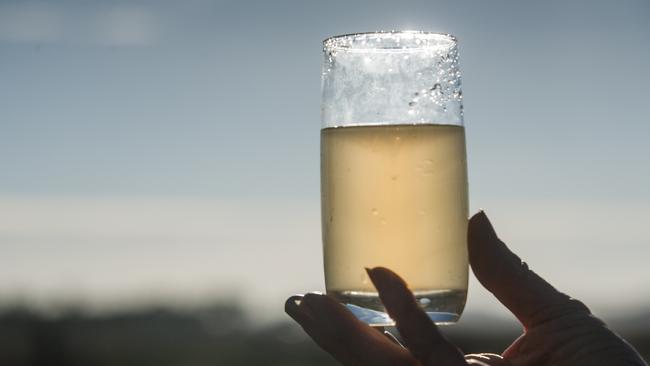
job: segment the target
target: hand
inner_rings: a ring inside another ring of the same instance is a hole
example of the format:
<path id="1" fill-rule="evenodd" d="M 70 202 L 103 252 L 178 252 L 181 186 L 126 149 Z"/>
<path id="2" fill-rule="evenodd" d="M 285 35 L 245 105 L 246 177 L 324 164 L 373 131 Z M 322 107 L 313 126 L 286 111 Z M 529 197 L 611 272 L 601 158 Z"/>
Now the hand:
<path id="1" fill-rule="evenodd" d="M 379 267 L 367 271 L 381 299 L 404 341 L 404 347 L 391 338 L 359 321 L 342 305 L 330 296 L 310 293 L 303 297 L 295 296 L 288 299 L 284 310 L 296 320 L 316 343 L 344 365 L 364 366 L 505 365 L 647 365 L 630 345 L 607 328 L 603 322 L 593 316 L 584 304 L 558 291 L 532 271 L 498 239 L 486 215 L 481 211 L 470 219 L 468 231 L 469 260 L 475 276 L 504 305 L 517 317 L 524 327 L 524 333 L 500 355 L 490 354 L 464 355 L 444 338 L 417 303 L 403 280 L 388 269 Z"/>

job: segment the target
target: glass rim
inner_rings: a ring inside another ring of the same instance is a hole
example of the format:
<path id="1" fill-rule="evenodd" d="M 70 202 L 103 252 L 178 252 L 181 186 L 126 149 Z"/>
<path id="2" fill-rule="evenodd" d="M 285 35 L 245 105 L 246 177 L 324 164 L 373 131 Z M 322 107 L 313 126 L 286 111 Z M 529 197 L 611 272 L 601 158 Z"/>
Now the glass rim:
<path id="1" fill-rule="evenodd" d="M 356 47 L 342 44 L 347 40 L 350 41 L 362 37 L 382 37 L 398 35 L 410 36 L 412 39 L 442 41 L 440 40 L 449 42 L 448 47 L 443 48 L 453 48 L 458 42 L 458 38 L 452 34 L 448 33 L 413 30 L 395 30 L 385 31 L 375 31 L 351 33 L 336 35 L 325 38 L 322 42 L 324 50 L 329 50 L 369 52 L 408 52 L 441 47 L 440 45 L 418 44 L 416 46 L 388 47 L 383 47 L 379 46 L 366 48 L 362 47 Z"/>

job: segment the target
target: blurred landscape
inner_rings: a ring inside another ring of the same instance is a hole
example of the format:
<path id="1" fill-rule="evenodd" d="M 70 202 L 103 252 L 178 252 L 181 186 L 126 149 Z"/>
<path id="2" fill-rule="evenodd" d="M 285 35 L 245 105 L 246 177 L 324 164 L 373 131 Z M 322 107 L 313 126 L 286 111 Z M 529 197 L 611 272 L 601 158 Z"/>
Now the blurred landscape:
<path id="1" fill-rule="evenodd" d="M 58 365 L 136 365 L 140 366 L 239 365 L 336 365 L 336 361 L 310 341 L 297 324 L 288 321 L 279 321 L 263 326 L 255 325 L 241 307 L 234 303 L 222 303 L 190 309 L 175 309 L 167 307 L 151 307 L 113 312 L 100 315 L 91 315 L 74 308 L 62 309 L 57 316 L 47 316 L 23 306 L 6 307 L 0 310 L 0 365 L 31 366 Z M 520 334 L 520 330 L 511 323 L 491 318 L 485 318 L 478 321 L 470 319 L 456 325 L 442 328 L 444 333 L 466 353 L 483 352 L 499 353 Z M 610 327 L 635 346 L 647 361 L 650 357 L 650 313 L 640 313 L 610 322 Z"/>

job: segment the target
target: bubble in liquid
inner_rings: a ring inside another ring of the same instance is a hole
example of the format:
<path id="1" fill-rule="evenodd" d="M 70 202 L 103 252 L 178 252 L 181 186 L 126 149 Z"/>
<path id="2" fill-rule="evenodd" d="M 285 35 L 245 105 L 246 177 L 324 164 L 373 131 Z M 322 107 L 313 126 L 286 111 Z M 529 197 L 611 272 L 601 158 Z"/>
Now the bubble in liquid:
<path id="1" fill-rule="evenodd" d="M 373 208 L 372 207 L 371 212 L 373 216 L 377 216 L 379 213 L 379 211 L 375 208 Z"/>
<path id="2" fill-rule="evenodd" d="M 422 175 L 428 176 L 433 174 L 434 172 L 433 165 L 434 161 L 430 159 L 427 159 L 417 166 L 416 171 L 420 173 Z"/>

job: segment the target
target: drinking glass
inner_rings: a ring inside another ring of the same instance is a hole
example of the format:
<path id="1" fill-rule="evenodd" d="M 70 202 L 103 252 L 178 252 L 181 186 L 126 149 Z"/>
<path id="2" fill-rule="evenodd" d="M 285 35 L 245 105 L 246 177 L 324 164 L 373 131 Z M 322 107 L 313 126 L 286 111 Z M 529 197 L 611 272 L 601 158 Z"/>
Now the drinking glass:
<path id="1" fill-rule="evenodd" d="M 361 320 L 373 326 L 383 326 L 395 324 L 387 314 L 364 268 L 383 266 L 399 274 L 407 283 L 420 305 L 434 322 L 441 324 L 457 322 L 466 302 L 468 274 L 467 242 L 468 199 L 465 136 L 463 122 L 461 82 L 456 39 L 452 35 L 410 31 L 391 31 L 334 36 L 325 40 L 322 83 L 321 178 L 322 228 L 326 292 L 339 299 Z"/>

